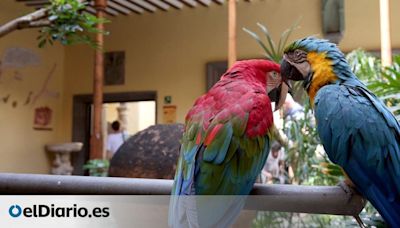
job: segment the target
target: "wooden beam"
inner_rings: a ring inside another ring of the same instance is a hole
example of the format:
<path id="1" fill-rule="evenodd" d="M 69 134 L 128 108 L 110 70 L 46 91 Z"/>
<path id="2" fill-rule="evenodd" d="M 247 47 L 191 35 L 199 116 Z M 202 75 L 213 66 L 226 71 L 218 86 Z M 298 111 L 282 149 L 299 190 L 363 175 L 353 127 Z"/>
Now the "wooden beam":
<path id="1" fill-rule="evenodd" d="M 228 0 L 228 67 L 231 67 L 236 61 L 237 56 L 236 51 L 236 0 Z"/>
<path id="2" fill-rule="evenodd" d="M 183 3 L 179 1 L 175 0 L 163 0 L 164 2 L 168 4 L 177 9 L 182 9 L 183 7 Z"/>
<path id="3" fill-rule="evenodd" d="M 139 14 L 143 13 L 144 12 L 143 8 L 140 7 L 126 0 L 111 0 L 122 7 L 134 12 L 134 13 Z"/>
<path id="4" fill-rule="evenodd" d="M 193 0 L 181 0 L 183 3 L 192 8 L 193 8 L 197 6 L 197 2 Z"/>
<path id="5" fill-rule="evenodd" d="M 214 2 L 220 5 L 224 4 L 225 0 L 213 0 Z"/>
<path id="6" fill-rule="evenodd" d="M 49 0 L 37 0 L 33 1 L 25 2 L 25 5 L 28 6 L 43 7 L 49 5 L 50 5 L 50 4 Z"/>
<path id="7" fill-rule="evenodd" d="M 197 0 L 197 3 L 198 1 L 201 5 L 206 6 L 208 7 L 211 3 L 211 0 Z"/>
<path id="8" fill-rule="evenodd" d="M 154 6 L 143 0 L 126 0 L 128 1 L 121 0 L 123 1 L 130 4 L 130 5 L 134 5 L 135 6 L 140 7 L 150 12 L 156 12 L 157 8 Z M 117 1 L 122 1 L 120 0 L 119 0 Z"/>
<path id="9" fill-rule="evenodd" d="M 112 1 L 108 1 L 107 9 L 108 8 L 110 8 L 120 13 L 125 15 L 129 15 L 132 11 L 131 11 L 124 7 Z"/>
<path id="10" fill-rule="evenodd" d="M 41 0 L 15 0 L 18 2 L 30 2 L 39 1 L 43 1 Z"/>
<path id="11" fill-rule="evenodd" d="M 392 54 L 391 47 L 390 26 L 390 15 L 389 0 L 380 0 L 380 26 L 381 48 L 381 55 L 382 65 L 383 67 L 392 65 Z"/>
<path id="12" fill-rule="evenodd" d="M 156 7 L 157 7 L 162 10 L 167 11 L 169 10 L 170 6 L 167 4 L 159 0 L 144 0 L 147 2 L 150 4 L 151 4 Z"/>
<path id="13" fill-rule="evenodd" d="M 93 15 L 97 14 L 96 13 L 96 10 L 89 6 L 88 5 L 85 9 L 85 11 Z"/>
<path id="14" fill-rule="evenodd" d="M 44 4 L 46 3 L 26 3 L 25 5 L 29 7 L 34 7 L 35 9 L 39 8 L 43 8 L 50 5 L 50 3 Z"/>
<path id="15" fill-rule="evenodd" d="M 107 14 L 111 16 L 117 16 L 118 14 L 118 12 L 108 7 L 106 7 L 105 12 Z M 89 5 L 86 7 L 90 7 L 94 9 L 93 6 L 94 8 L 94 2 L 92 1 L 90 1 Z"/>
<path id="16" fill-rule="evenodd" d="M 27 5 L 42 4 L 50 3 L 50 1 L 48 0 L 34 0 L 32 1 L 28 1 L 24 3 Z"/>
<path id="17" fill-rule="evenodd" d="M 108 7 L 105 9 L 105 13 L 112 16 L 117 16 L 119 13 L 116 11 Z"/>

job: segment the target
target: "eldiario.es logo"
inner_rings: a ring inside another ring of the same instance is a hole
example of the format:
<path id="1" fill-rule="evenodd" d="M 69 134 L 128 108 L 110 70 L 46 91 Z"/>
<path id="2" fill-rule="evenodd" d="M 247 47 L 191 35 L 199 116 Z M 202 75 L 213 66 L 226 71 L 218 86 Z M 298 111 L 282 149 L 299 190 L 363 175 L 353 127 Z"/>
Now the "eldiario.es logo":
<path id="1" fill-rule="evenodd" d="M 95 207 L 91 209 L 84 207 L 79 207 L 75 204 L 71 207 L 57 207 L 52 203 L 50 206 L 42 204 L 36 204 L 29 207 L 22 207 L 16 204 L 15 205 L 11 205 L 8 212 L 10 216 L 16 218 L 22 216 L 29 218 L 34 217 L 49 217 L 58 218 L 75 217 L 73 218 L 80 217 L 86 217 L 90 218 L 93 217 L 98 218 L 105 217 L 109 217 L 110 213 L 110 209 L 107 207 Z"/>

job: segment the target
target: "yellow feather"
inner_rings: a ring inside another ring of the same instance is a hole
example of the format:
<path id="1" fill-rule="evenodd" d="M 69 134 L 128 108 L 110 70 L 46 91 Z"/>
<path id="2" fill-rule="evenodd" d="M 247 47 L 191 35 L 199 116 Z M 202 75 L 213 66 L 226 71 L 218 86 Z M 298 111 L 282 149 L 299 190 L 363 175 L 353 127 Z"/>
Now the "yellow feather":
<path id="1" fill-rule="evenodd" d="M 308 92 L 310 98 L 310 102 L 313 107 L 314 101 L 314 99 L 316 94 L 321 87 L 325 85 L 333 82 L 337 80 L 337 76 L 334 74 L 331 60 L 327 59 L 326 58 L 326 53 L 309 52 L 307 56 L 308 62 L 310 63 L 312 71 L 314 72 L 312 81 L 311 82 Z"/>

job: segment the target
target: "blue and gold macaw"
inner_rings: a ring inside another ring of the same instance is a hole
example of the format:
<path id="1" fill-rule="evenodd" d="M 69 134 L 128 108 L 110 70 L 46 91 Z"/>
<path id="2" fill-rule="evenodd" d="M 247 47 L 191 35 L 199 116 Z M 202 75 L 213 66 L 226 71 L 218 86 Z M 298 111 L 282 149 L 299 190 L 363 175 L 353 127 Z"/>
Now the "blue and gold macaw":
<path id="1" fill-rule="evenodd" d="M 391 227 L 400 227 L 400 126 L 394 116 L 388 109 L 352 72 L 343 54 L 336 45 L 325 40 L 308 37 L 296 41 L 286 48 L 281 65 L 281 72 L 282 76 L 292 80 L 303 80 L 303 86 L 309 96 L 311 104 L 313 105 L 318 126 L 317 129 L 325 150 L 332 161 L 342 167 L 359 192 L 372 203 Z"/>

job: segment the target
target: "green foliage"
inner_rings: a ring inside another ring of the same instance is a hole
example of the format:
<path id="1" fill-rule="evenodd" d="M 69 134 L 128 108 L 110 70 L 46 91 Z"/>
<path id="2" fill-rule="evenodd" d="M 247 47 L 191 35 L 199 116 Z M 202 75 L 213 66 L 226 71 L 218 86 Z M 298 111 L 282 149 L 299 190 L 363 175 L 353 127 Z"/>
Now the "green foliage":
<path id="1" fill-rule="evenodd" d="M 298 26 L 300 20 L 298 20 L 289 28 L 284 31 L 281 35 L 279 40 L 278 45 L 276 45 L 272 38 L 272 37 L 268 30 L 266 26 L 262 25 L 261 23 L 257 23 L 258 26 L 265 37 L 266 41 L 266 43 L 264 43 L 262 39 L 254 32 L 253 32 L 246 28 L 242 29 L 255 39 L 260 46 L 261 46 L 265 53 L 264 54 L 267 59 L 274 61 L 278 63 L 279 63 L 283 56 L 284 49 L 286 46 L 289 38 L 292 33 Z"/>
<path id="2" fill-rule="evenodd" d="M 359 215 L 366 227 L 386 228 L 387 226 L 383 219 L 379 214 L 375 208 L 368 202 L 364 208 L 360 214 L 361 215 Z"/>
<path id="3" fill-rule="evenodd" d="M 376 57 L 364 51 L 359 49 L 351 52 L 346 56 L 352 69 L 355 74 L 367 85 L 369 89 L 382 99 L 389 108 L 389 110 L 395 114 L 397 119 L 400 120 L 400 56 L 394 56 L 392 65 L 388 67 L 382 68 L 380 60 Z"/>
<path id="4" fill-rule="evenodd" d="M 57 41 L 64 45 L 69 45 L 82 43 L 89 45 L 94 48 L 99 48 L 95 41 L 91 38 L 90 34 L 102 33 L 106 34 L 106 32 L 96 29 L 96 24 L 109 22 L 105 19 L 100 19 L 90 14 L 83 11 L 87 3 L 82 3 L 76 0 L 51 0 L 50 3 L 48 16 L 48 20 L 51 21 L 51 25 L 43 28 L 40 30 L 40 34 L 37 39 L 39 40 L 38 47 L 44 47 L 47 43 L 52 44 Z"/>
<path id="5" fill-rule="evenodd" d="M 358 78 L 367 84 L 369 84 L 369 83 L 380 79 L 381 63 L 380 59 L 377 58 L 369 53 L 368 53 L 361 49 L 356 49 L 346 55 L 346 58 L 350 66 L 352 71 L 356 74 Z"/>
<path id="6" fill-rule="evenodd" d="M 321 227 L 352 227 L 356 228 L 360 226 L 353 217 L 349 216 L 328 215 L 322 214 L 311 214 L 297 213 L 281 212 L 263 211 L 258 212 L 256 217 L 253 221 L 251 227 L 256 228 L 262 228 L 266 227 L 275 228 L 280 228 L 293 227 L 298 228 Z M 364 209 L 359 215 L 363 222 L 365 227 L 372 228 L 382 228 L 387 227 L 380 216 L 372 206 L 369 202 Z"/>
<path id="7" fill-rule="evenodd" d="M 287 160 L 288 165 L 292 168 L 294 176 L 290 180 L 291 183 L 311 185 L 336 185 L 342 178 L 342 172 L 338 166 L 330 162 L 326 154 L 322 149 L 322 147 L 316 127 L 315 119 L 311 110 L 309 102 L 306 102 L 304 106 L 304 111 L 300 118 L 293 120 L 288 120 L 284 122 L 284 128 L 289 140 L 293 142 L 292 144 L 288 144 L 285 149 L 288 153 Z"/>
<path id="8" fill-rule="evenodd" d="M 374 81 L 369 84 L 369 88 L 377 94 L 385 102 L 391 112 L 395 113 L 397 120 L 400 120 L 400 56 L 394 56 L 392 65 L 383 69 L 381 72 L 381 79 Z"/>
<path id="9" fill-rule="evenodd" d="M 92 159 L 94 160 L 89 160 L 83 167 L 84 170 L 88 170 L 90 176 L 104 176 L 102 177 L 108 176 L 108 169 L 110 165 L 109 161 L 105 159 Z"/>
<path id="10" fill-rule="evenodd" d="M 343 216 L 324 215 L 308 214 L 298 213 L 278 212 L 274 212 L 264 211 L 262 212 L 258 212 L 255 220 L 253 220 L 252 227 L 255 228 L 262 228 L 266 227 L 275 228 L 281 228 L 292 227 L 299 228 L 322 227 L 347 227 L 351 226 L 355 227 L 358 225 L 352 219 L 351 217 Z"/>
<path id="11" fill-rule="evenodd" d="M 353 217 L 349 216 L 345 216 L 318 214 L 290 213 L 286 212 L 259 211 L 252 223 L 252 228 L 262 228 L 266 227 L 275 228 L 280 228 L 293 227 L 298 228 L 321 227 L 352 227 L 356 228 L 360 226 Z M 373 207 L 369 202 L 363 210 L 359 215 L 363 222 L 365 227 L 372 228 L 383 228 L 387 227 L 379 214 Z"/>

